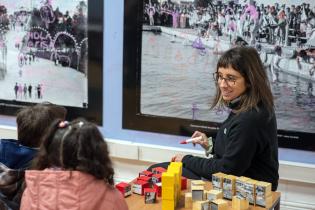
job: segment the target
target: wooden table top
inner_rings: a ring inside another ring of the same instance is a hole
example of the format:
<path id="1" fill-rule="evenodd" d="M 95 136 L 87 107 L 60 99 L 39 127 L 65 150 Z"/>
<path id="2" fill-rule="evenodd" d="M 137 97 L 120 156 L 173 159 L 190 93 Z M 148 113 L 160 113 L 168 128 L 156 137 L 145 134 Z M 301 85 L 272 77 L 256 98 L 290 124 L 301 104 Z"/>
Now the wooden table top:
<path id="1" fill-rule="evenodd" d="M 144 200 L 144 196 L 141 196 L 137 194 L 132 193 L 132 195 L 125 198 L 126 201 L 129 208 L 129 210 L 161 210 L 162 208 L 162 201 L 161 197 L 157 197 L 157 202 L 153 204 L 145 204 Z M 280 199 L 281 193 L 279 192 L 272 192 L 272 201 L 273 205 L 269 208 L 268 209 L 274 209 L 275 206 L 280 203 Z M 176 209 L 179 210 L 191 210 L 193 209 L 185 208 L 184 205 L 184 197 L 186 191 L 187 193 L 187 190 L 181 192 L 181 197 L 179 202 L 177 205 Z M 249 210 L 266 210 L 266 208 L 262 208 L 264 207 L 250 205 Z M 206 186 L 206 190 L 210 190 L 212 187 L 210 182 L 207 182 Z M 226 200 L 228 201 L 229 209 L 232 209 L 231 205 L 232 201 Z M 187 183 L 187 186 L 190 186 L 190 183 Z"/>

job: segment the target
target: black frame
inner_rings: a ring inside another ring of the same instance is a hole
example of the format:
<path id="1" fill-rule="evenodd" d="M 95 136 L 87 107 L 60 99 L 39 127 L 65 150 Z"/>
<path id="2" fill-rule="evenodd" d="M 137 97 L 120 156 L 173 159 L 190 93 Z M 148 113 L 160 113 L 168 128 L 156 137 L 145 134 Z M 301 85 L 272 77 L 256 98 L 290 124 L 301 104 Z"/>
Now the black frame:
<path id="1" fill-rule="evenodd" d="M 124 41 L 123 64 L 123 128 L 128 129 L 180 135 L 189 136 L 197 129 L 205 133 L 209 136 L 215 136 L 220 125 L 219 123 L 196 120 L 182 119 L 171 117 L 165 117 L 143 114 L 141 114 L 140 106 L 141 82 L 141 54 L 142 32 L 143 0 L 124 0 Z M 303 150 L 315 151 L 315 133 L 300 132 L 284 130 L 278 130 L 278 135 L 279 147 Z"/>
<path id="2" fill-rule="evenodd" d="M 88 108 L 82 108 L 66 106 L 67 111 L 67 119 L 71 120 L 78 117 L 83 117 L 88 120 L 97 124 L 102 125 L 103 123 L 103 28 L 104 2 L 102 1 L 88 0 L 88 58 Z M 25 106 L 33 105 L 34 103 L 21 102 L 13 100 L 14 101 L 4 100 L 0 100 L 0 113 L 6 115 L 16 115 L 17 110 Z"/>

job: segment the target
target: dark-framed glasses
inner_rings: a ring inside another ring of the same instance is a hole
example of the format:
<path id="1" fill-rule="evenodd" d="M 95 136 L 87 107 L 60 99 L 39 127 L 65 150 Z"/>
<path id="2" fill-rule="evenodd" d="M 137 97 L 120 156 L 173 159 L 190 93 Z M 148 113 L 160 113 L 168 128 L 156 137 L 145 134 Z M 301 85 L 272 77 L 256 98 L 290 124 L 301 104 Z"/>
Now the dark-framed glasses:
<path id="1" fill-rule="evenodd" d="M 213 74 L 213 78 L 215 82 L 219 83 L 223 81 L 224 80 L 228 86 L 234 86 L 236 82 L 237 79 L 238 78 L 232 75 L 228 75 L 227 77 L 223 77 L 223 75 L 222 75 L 217 72 L 216 72 L 214 73 Z"/>

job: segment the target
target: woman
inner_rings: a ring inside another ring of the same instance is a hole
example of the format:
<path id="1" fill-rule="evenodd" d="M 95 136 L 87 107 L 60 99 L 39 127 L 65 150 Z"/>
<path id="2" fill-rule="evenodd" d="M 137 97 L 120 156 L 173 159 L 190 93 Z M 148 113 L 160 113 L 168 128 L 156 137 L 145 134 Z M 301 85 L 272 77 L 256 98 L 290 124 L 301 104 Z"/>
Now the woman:
<path id="1" fill-rule="evenodd" d="M 214 77 L 216 84 L 217 91 L 213 102 L 212 107 L 229 107 L 231 111 L 228 117 L 222 124 L 213 143 L 213 157 L 208 158 L 195 157 L 191 155 L 175 155 L 171 161 L 183 162 L 184 167 L 182 175 L 192 179 L 198 179 L 203 178 L 211 180 L 212 174 L 217 172 L 221 172 L 238 176 L 246 176 L 258 180 L 272 183 L 272 191 L 277 189 L 279 175 L 277 131 L 276 119 L 274 111 L 274 104 L 269 82 L 262 63 L 256 50 L 250 47 L 235 47 L 225 52 L 219 59 Z M 211 150 L 211 141 L 209 142 L 207 136 L 203 133 L 197 131 L 191 136 L 194 137 L 202 136 L 201 140 L 193 142 L 199 144 L 208 151 Z M 167 167 L 168 163 L 163 163 L 158 166 Z"/>
<path id="2" fill-rule="evenodd" d="M 113 178 L 114 172 L 110 158 L 107 145 L 95 124 L 80 120 L 76 120 L 70 123 L 63 121 L 55 121 L 52 125 L 40 148 L 39 154 L 34 164 L 35 170 L 26 171 L 25 179 L 26 181 L 26 188 L 22 197 L 21 210 L 47 210 L 68 209 L 101 210 L 105 209 L 110 210 L 127 210 L 128 208 L 126 203 L 120 192 L 113 186 L 114 182 Z"/>

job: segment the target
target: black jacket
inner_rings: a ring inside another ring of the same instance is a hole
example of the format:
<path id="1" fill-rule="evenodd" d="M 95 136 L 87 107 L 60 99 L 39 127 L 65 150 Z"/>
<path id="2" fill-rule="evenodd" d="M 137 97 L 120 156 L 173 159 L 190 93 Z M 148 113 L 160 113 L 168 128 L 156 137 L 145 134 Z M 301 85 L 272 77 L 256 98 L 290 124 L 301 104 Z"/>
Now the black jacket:
<path id="1" fill-rule="evenodd" d="M 211 180 L 212 174 L 217 172 L 221 172 L 238 176 L 246 176 L 256 180 L 269 182 L 272 183 L 272 190 L 276 190 L 277 188 L 279 176 L 278 171 L 279 166 L 278 157 L 278 151 L 277 128 L 275 114 L 270 115 L 264 107 L 260 106 L 258 110 L 254 109 L 242 113 L 236 114 L 231 112 L 228 118 L 223 123 L 218 131 L 217 135 L 214 142 L 214 157 L 209 159 L 186 155 L 182 161 L 185 167 L 207 179 Z"/>

